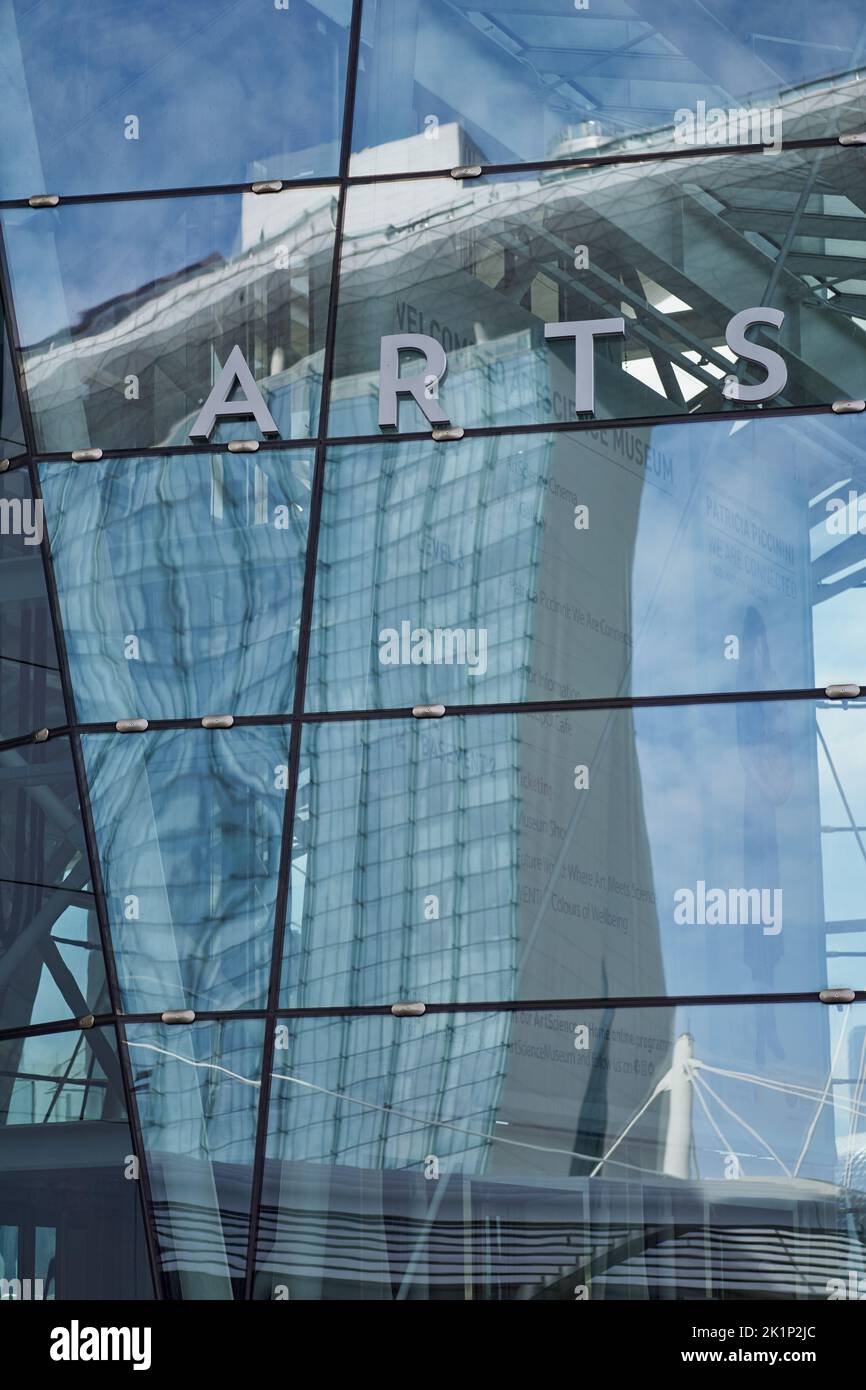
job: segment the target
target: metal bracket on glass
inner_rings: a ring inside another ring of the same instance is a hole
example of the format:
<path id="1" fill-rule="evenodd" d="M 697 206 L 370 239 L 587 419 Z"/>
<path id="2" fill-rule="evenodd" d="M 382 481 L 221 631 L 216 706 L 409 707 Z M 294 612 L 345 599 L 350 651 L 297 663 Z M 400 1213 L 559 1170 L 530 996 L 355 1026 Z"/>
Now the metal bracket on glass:
<path id="1" fill-rule="evenodd" d="M 848 413 L 857 413 L 866 410 L 866 400 L 855 399 L 853 400 L 842 400 L 833 403 L 831 407 L 832 411 L 837 414 Z"/>
<path id="2" fill-rule="evenodd" d="M 267 180 L 255 182 L 251 184 L 251 191 L 255 194 L 262 194 L 278 192 L 282 190 L 283 186 L 282 180 Z"/>
<path id="3" fill-rule="evenodd" d="M 234 720 L 233 715 L 214 715 L 202 717 L 201 724 L 203 728 L 227 728 L 232 727 Z"/>
<path id="4" fill-rule="evenodd" d="M 819 992 L 819 1000 L 825 1004 L 837 1004 L 850 1003 L 854 1002 L 856 996 L 854 989 L 848 988 L 828 988 Z"/>
<path id="5" fill-rule="evenodd" d="M 33 737 L 33 741 L 39 743 L 47 741 L 50 735 L 50 731 L 45 727 L 34 732 Z"/>
<path id="6" fill-rule="evenodd" d="M 60 201 L 59 195 L 43 194 L 31 196 L 28 200 L 28 204 L 33 208 L 50 207 L 56 207 Z"/>
<path id="7" fill-rule="evenodd" d="M 482 173 L 482 165 L 471 165 L 469 166 L 458 166 L 450 170 L 450 175 L 452 179 L 459 180 L 479 177 Z"/>
<path id="8" fill-rule="evenodd" d="M 191 1023 L 196 1019 L 195 1011 L 191 1010 L 168 1010 L 161 1013 L 161 1021 L 165 1024 L 182 1024 Z"/>
<path id="9" fill-rule="evenodd" d="M 120 733 L 142 732 L 148 729 L 149 723 L 147 719 L 138 717 L 119 719 L 115 725 L 116 731 Z"/>
<path id="10" fill-rule="evenodd" d="M 77 1020 L 79 1027 L 83 1029 L 91 1029 L 95 1024 L 95 1015 L 89 1014 Z"/>
<path id="11" fill-rule="evenodd" d="M 826 698 L 831 699 L 848 699 L 857 698 L 861 692 L 861 687 L 856 684 L 850 683 L 848 684 L 833 684 L 828 686 L 825 691 Z"/>
<path id="12" fill-rule="evenodd" d="M 229 452 L 238 453 L 250 453 L 258 451 L 259 447 L 259 440 L 249 439 L 251 440 L 235 440 L 228 443 L 227 448 Z"/>
<path id="13" fill-rule="evenodd" d="M 11 460 L 7 458 L 2 458 L 4 459 L 0 459 L 0 473 L 4 473 L 10 468 L 11 464 Z"/>
<path id="14" fill-rule="evenodd" d="M 866 144 L 866 132 L 859 132 L 855 133 L 844 134 L 838 137 L 838 143 L 843 146 L 858 145 Z"/>
<path id="15" fill-rule="evenodd" d="M 412 707 L 411 712 L 412 716 L 416 718 L 437 718 L 442 717 L 445 713 L 445 706 L 440 704 L 430 704 L 428 705 L 417 705 Z"/>
<path id="16" fill-rule="evenodd" d="M 464 436 L 464 427 L 438 427 L 432 430 L 432 438 L 436 441 L 449 441 L 462 439 Z"/>
<path id="17" fill-rule="evenodd" d="M 103 456 L 103 450 L 100 448 L 86 448 L 77 450 L 71 451 L 71 459 L 76 462 L 91 461 L 99 461 Z"/>
<path id="18" fill-rule="evenodd" d="M 405 1002 L 403 1003 L 396 1003 L 391 1006 L 391 1013 L 396 1017 L 412 1017 L 425 1015 L 426 1007 L 424 1003 Z"/>

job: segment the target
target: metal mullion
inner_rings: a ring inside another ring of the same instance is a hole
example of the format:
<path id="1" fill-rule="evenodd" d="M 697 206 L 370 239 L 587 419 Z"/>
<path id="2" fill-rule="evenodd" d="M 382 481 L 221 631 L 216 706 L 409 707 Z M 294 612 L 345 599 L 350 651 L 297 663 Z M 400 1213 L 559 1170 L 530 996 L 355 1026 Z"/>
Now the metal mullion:
<path id="1" fill-rule="evenodd" d="M 454 1000 L 425 1004 L 425 1015 L 459 1015 L 471 1013 L 501 1013 L 527 1011 L 548 1012 L 624 1009 L 662 1009 L 699 1007 L 780 1006 L 812 1004 L 823 1008 L 846 1007 L 866 1002 L 866 988 L 853 989 L 854 999 L 849 1003 L 826 1003 L 819 998 L 823 983 L 812 990 L 748 993 L 604 996 L 478 1000 Z M 273 1011 L 248 1009 L 196 1011 L 195 1023 L 216 1022 L 294 1020 L 333 1018 L 393 1017 L 391 1002 L 365 1005 L 340 1004 L 302 1007 L 279 1007 Z M 77 1020 L 69 1019 L 0 1031 L 0 1043 L 27 1037 L 45 1036 L 80 1031 Z M 158 1013 L 135 1013 L 124 1016 L 124 1022 L 133 1025 L 162 1024 L 162 1015 Z M 111 1023 L 111 1014 L 96 1017 L 94 1027 Z"/>
<path id="2" fill-rule="evenodd" d="M 483 717 L 509 714 L 556 713 L 575 713 L 588 711 L 645 709 L 748 703 L 787 703 L 811 699 L 829 710 L 866 706 L 866 700 L 861 696 L 829 699 L 825 688 L 796 688 L 787 690 L 720 691 L 649 695 L 603 696 L 566 700 L 509 701 L 494 703 L 453 704 L 446 707 L 443 718 Z M 235 716 L 234 725 L 240 728 L 248 727 L 303 726 L 309 724 L 344 723 L 416 719 L 411 707 L 381 707 L 383 708 L 309 711 L 261 715 Z M 48 731 L 51 738 L 85 735 L 114 735 L 116 724 L 106 721 L 59 726 Z M 197 730 L 202 727 L 200 718 L 154 719 L 140 736 L 171 730 Z M 0 752 L 32 744 L 34 735 L 28 733 L 0 741 Z"/>
<path id="3" fill-rule="evenodd" d="M 58 194 L 59 206 L 112 204 L 120 202 L 198 197 L 228 196 L 250 194 L 253 190 L 250 181 L 205 185 L 175 186 L 137 190 L 119 190 L 97 193 Z M 311 188 L 338 186 L 339 178 L 333 175 L 324 175 L 318 178 L 280 180 L 282 187 L 279 191 L 301 191 Z M 32 205 L 27 197 L 0 200 L 0 210 L 32 209 Z M 260 193 L 262 197 L 274 196 L 269 193 Z"/>
<path id="4" fill-rule="evenodd" d="M 98 927 L 127 1117 L 133 1147 L 138 1159 L 139 1194 L 154 1296 L 158 1302 L 164 1294 L 155 1234 L 148 1215 L 152 1207 L 150 1183 L 130 1066 L 119 1018 L 120 996 L 85 770 L 78 733 L 74 731 L 76 707 L 47 529 L 44 525 L 40 547 L 46 591 L 65 710 L 70 731 L 68 735 Z M 38 468 L 33 458 L 36 442 L 35 430 L 25 384 L 23 355 L 8 270 L 4 238 L 0 227 L 0 295 L 15 377 L 16 391 L 28 454 L 27 467 L 34 500 L 43 504 Z"/>
<path id="5" fill-rule="evenodd" d="M 722 146 L 689 146 L 685 148 L 625 151 L 594 155 L 589 154 L 560 159 L 539 159 L 524 161 L 511 161 L 481 165 L 481 177 L 538 171 L 567 172 L 572 169 L 735 156 L 754 156 L 765 152 L 766 146 L 761 144 Z M 253 185 L 248 181 L 143 189 L 115 190 L 107 192 L 58 194 L 60 205 L 84 205 L 191 197 L 207 197 L 250 194 Z M 282 186 L 279 192 L 300 191 L 313 188 L 419 181 L 452 177 L 451 166 L 427 170 L 411 170 L 350 175 L 347 170 L 338 174 L 311 178 L 278 180 Z M 858 146 L 841 146 L 838 133 L 826 136 L 797 139 L 782 143 L 782 153 L 827 148 L 851 149 L 853 155 L 857 154 Z M 28 197 L 0 199 L 0 210 L 32 209 Z M 351 76 L 347 70 L 347 89 Z M 265 193 L 258 196 L 268 197 L 274 194 Z M 350 30 L 350 62 L 352 40 Z"/>
<path id="6" fill-rule="evenodd" d="M 103 449 L 100 461 L 127 459 L 131 464 L 139 458 L 152 458 L 169 457 L 176 455 L 205 455 L 217 453 L 232 453 L 230 445 L 233 441 L 211 441 L 201 444 L 185 444 L 138 446 L 130 444 L 124 447 Z M 318 437 L 309 437 L 262 439 L 256 452 L 293 450 L 300 451 L 314 449 Z M 40 463 L 70 463 L 71 451 L 34 452 L 33 457 Z M 77 466 L 82 469 L 88 468 L 88 463 L 82 460 Z M 18 460 L 10 461 L 10 467 L 14 467 Z"/>
<path id="7" fill-rule="evenodd" d="M 312 480 L 296 670 L 296 678 L 289 755 L 289 766 L 278 874 L 259 1105 L 251 1187 L 249 1232 L 243 1299 L 252 1300 L 255 1272 L 268 1131 L 271 1075 L 274 1063 L 276 1021 L 280 994 L 286 920 L 290 887 L 296 799 L 300 772 L 302 724 L 297 720 L 304 708 L 320 522 L 324 489 L 325 443 L 334 365 L 343 232 L 348 194 L 348 180 L 360 46 L 362 0 L 353 0 L 348 43 L 340 160 L 340 185 L 332 255 L 315 462 Z"/>
<path id="8" fill-rule="evenodd" d="M 514 173 L 551 172 L 625 164 L 642 164 L 652 162 L 668 162 L 740 155 L 746 157 L 763 154 L 767 147 L 762 144 L 750 144 L 719 147 L 701 146 L 690 146 L 684 149 L 669 149 L 575 156 L 565 159 L 514 161 L 479 166 L 482 174 L 472 176 L 472 181 L 478 178 Z M 347 180 L 351 184 L 364 185 L 452 177 L 452 168 L 442 168 L 435 170 L 424 170 L 357 175 Z M 850 148 L 840 145 L 838 135 L 793 140 L 783 144 L 781 153 L 822 148 Z"/>
<path id="9" fill-rule="evenodd" d="M 669 415 L 624 416 L 600 419 L 587 413 L 570 420 L 531 421 L 485 426 L 464 426 L 464 438 L 508 437 L 552 433 L 580 433 L 590 431 L 650 428 L 696 423 L 747 421 L 764 418 L 793 418 L 834 414 L 832 402 L 820 402 L 808 405 L 782 406 L 762 405 L 753 409 L 726 409 Z M 430 431 L 394 431 L 388 433 L 348 436 L 329 436 L 324 432 L 305 438 L 275 439 L 261 442 L 260 451 L 313 451 L 324 445 L 331 448 L 362 445 L 391 446 L 432 440 Z M 200 445 L 140 446 L 103 450 L 103 460 L 128 460 L 130 465 L 140 457 L 163 457 L 212 454 L 230 452 L 228 442 Z M 12 457 L 7 472 L 26 467 L 31 460 L 40 464 L 70 463 L 70 452 L 33 452 Z M 82 461 L 77 467 L 85 468 L 89 465 Z"/>
<path id="10" fill-rule="evenodd" d="M 40 1024 L 27 1024 L 12 1028 L 0 1029 L 0 1043 L 27 1037 L 34 1037 L 80 1031 L 80 1023 L 74 1017 Z M 108 1026 L 113 1022 L 113 1014 L 95 1015 L 93 1027 Z"/>
<path id="11" fill-rule="evenodd" d="M 457 1014 L 467 1012 L 512 1012 L 531 1009 L 541 1011 L 624 1008 L 655 1008 L 781 1004 L 820 1004 L 823 1008 L 849 1006 L 824 1003 L 819 997 L 820 991 L 827 986 L 822 983 L 813 990 L 747 993 L 634 996 L 591 997 L 554 999 L 450 1001 L 425 1004 L 425 1012 L 432 1014 Z M 392 1004 L 387 1003 L 373 1006 L 325 1006 L 300 1009 L 279 1008 L 277 1017 L 336 1016 L 347 1014 L 391 1016 Z M 854 990 L 855 1002 L 866 1002 L 866 988 Z"/>

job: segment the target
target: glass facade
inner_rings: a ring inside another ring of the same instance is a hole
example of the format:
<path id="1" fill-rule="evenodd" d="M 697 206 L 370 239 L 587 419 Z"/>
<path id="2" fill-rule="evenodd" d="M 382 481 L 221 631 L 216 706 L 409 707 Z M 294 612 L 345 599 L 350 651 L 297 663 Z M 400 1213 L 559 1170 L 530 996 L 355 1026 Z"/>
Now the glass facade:
<path id="1" fill-rule="evenodd" d="M 5 208 L 2 221 L 35 441 L 41 453 L 95 447 L 125 450 L 187 442 L 188 431 L 234 344 L 242 346 L 254 377 L 275 400 L 274 417 L 286 437 L 316 434 L 334 230 L 332 192 L 319 188 L 309 191 L 287 190 L 266 203 L 250 193 L 62 205 L 55 209 Z M 227 440 L 244 432 L 239 421 L 222 429 Z"/>
<path id="2" fill-rule="evenodd" d="M 0 1298 L 168 1300 L 816 1300 L 866 1278 L 866 597 L 866 165 L 866 15 L 853 3 L 791 1 L 507 0 L 244 0 L 232 6 L 71 0 L 56 14 L 22 0 L 0 0 L 0 441 Z M 614 320 L 590 345 L 549 329 Z M 383 408 L 391 342 L 396 366 L 394 418 Z"/>

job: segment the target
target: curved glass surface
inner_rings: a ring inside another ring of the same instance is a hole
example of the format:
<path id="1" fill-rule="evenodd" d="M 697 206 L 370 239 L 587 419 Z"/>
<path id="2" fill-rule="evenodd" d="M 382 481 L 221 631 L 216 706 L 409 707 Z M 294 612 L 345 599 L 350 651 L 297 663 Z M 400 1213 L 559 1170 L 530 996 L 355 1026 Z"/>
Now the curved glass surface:
<path id="1" fill-rule="evenodd" d="M 131 1135 L 128 1125 L 113 1030 L 101 1028 L 0 1041 L 0 1288 L 3 1301 L 149 1299 L 153 1297 Z"/>
<path id="2" fill-rule="evenodd" d="M 82 722 L 112 721 L 132 714 L 152 718 L 185 718 L 220 710 L 249 715 L 288 710 L 293 706 L 312 461 L 310 454 L 287 450 L 239 457 L 226 453 L 112 460 L 90 465 L 54 463 L 42 465 L 41 477 L 77 711 Z"/>
<path id="3" fill-rule="evenodd" d="M 803 700 L 548 713 L 522 713 L 304 726 L 282 1000 L 288 1008 L 421 1002 L 584 999 L 817 991 L 829 985 L 864 989 L 866 856 L 860 831 L 866 811 L 866 711 Z"/>
<path id="4" fill-rule="evenodd" d="M 447 372 L 437 388 L 437 401 L 454 426 L 475 427 L 571 420 L 576 417 L 575 339 L 544 340 L 544 324 L 623 318 L 626 335 L 597 338 L 593 352 L 595 417 L 600 419 L 686 414 L 726 407 L 725 379 L 733 373 L 744 388 L 765 381 L 766 369 L 737 358 L 725 340 L 728 323 L 740 312 L 760 306 L 784 313 L 783 326 L 750 330 L 751 340 L 779 353 L 787 369 L 787 383 L 769 398 L 773 406 L 825 404 L 861 393 L 864 350 L 862 294 L 866 188 L 860 154 L 840 147 L 763 156 L 747 154 L 492 176 L 464 181 L 438 178 L 354 186 L 348 195 L 329 433 L 333 436 L 377 433 L 380 336 L 423 333 L 439 341 L 447 354 Z M 398 421 L 402 431 L 429 429 L 418 405 L 402 396 Z M 405 356 L 404 376 L 420 370 L 422 359 Z M 755 406 L 731 400 L 729 405 L 754 412 Z"/>
<path id="5" fill-rule="evenodd" d="M 23 353 L 24 376 L 39 452 L 66 452 L 87 447 L 127 449 L 184 443 L 234 346 L 239 346 L 284 439 L 316 433 L 334 228 L 331 189 L 318 189 L 264 195 L 242 194 L 62 205 L 57 209 L 5 209 L 2 220 Z M 216 424 L 213 441 L 260 436 L 255 423 L 232 420 Z"/>
<path id="6" fill-rule="evenodd" d="M 287 769 L 288 732 L 278 726 L 230 730 L 170 730 L 137 735 L 88 735 L 83 738 L 93 815 L 124 1011 L 160 1013 L 168 1009 L 236 1009 L 264 1007 L 267 995 Z"/>
<path id="7" fill-rule="evenodd" d="M 350 0 L 285 0 L 264 4 L 251 0 L 215 4 L 210 0 L 149 0 L 148 5 L 131 7 L 122 0 L 72 0 L 58 9 L 16 0 L 0 6 L 0 68 L 6 97 L 0 117 L 0 137 L 4 150 L 0 198 L 18 198 L 46 192 L 63 195 L 335 175 L 338 171 Z M 221 73 L 215 90 L 214 69 Z"/>
<path id="8" fill-rule="evenodd" d="M 361 55 L 352 148 L 352 173 L 369 174 L 445 169 L 478 163 L 504 163 L 757 143 L 773 149 L 778 143 L 862 128 L 862 81 L 866 52 L 863 9 L 853 0 L 824 0 L 818 28 L 812 0 L 759 0 L 745 7 L 740 0 L 670 0 L 405 0 L 364 0 Z"/>
<path id="9" fill-rule="evenodd" d="M 819 688 L 866 675 L 861 640 L 866 521 L 866 430 L 862 416 L 787 419 L 783 417 L 473 438 L 445 444 L 428 441 L 332 447 L 327 455 L 307 689 L 307 710 L 394 709 L 429 702 L 460 704 Z"/>
<path id="10" fill-rule="evenodd" d="M 422 1019 L 368 1017 L 286 1020 L 274 1066 L 256 1291 L 259 1299 L 528 1300 L 827 1298 L 833 1281 L 866 1267 L 866 1124 L 862 1102 L 866 1033 L 864 1006 L 835 1009 L 811 1004 L 794 1006 L 659 1008 L 430 1015 Z"/>
<path id="11" fill-rule="evenodd" d="M 126 1026 L 126 1038 L 151 1182 L 152 1207 L 149 1214 L 154 1226 L 165 1287 L 169 1298 L 200 1299 L 230 1299 L 242 1293 L 248 1241 L 252 1167 L 259 1096 L 264 1027 L 260 1021 L 233 1020 L 183 1027 L 143 1024 Z"/>

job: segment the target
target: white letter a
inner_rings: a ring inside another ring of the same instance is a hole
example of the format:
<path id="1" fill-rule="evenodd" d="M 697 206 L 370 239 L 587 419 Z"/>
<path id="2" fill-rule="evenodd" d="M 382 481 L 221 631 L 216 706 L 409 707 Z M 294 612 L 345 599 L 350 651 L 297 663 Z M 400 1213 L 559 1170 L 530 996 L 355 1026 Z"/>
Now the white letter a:
<path id="1" fill-rule="evenodd" d="M 218 419 L 254 419 L 265 437 L 279 437 L 279 432 L 239 346 L 234 345 L 189 435 L 193 441 L 207 442 Z M 236 380 L 244 394 L 239 400 L 228 400 Z"/>

